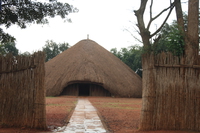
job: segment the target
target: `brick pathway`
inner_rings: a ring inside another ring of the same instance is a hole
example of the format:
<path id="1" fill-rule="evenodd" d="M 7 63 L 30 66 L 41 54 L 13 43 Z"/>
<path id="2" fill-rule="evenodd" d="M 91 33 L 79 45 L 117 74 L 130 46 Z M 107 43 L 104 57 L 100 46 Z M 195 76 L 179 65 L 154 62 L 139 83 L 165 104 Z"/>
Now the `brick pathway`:
<path id="1" fill-rule="evenodd" d="M 103 126 L 100 119 L 97 114 L 96 110 L 88 100 L 84 98 L 80 98 L 78 101 L 77 105 L 70 119 L 69 123 L 65 129 L 66 130 L 62 133 L 106 133 L 106 131 Z"/>

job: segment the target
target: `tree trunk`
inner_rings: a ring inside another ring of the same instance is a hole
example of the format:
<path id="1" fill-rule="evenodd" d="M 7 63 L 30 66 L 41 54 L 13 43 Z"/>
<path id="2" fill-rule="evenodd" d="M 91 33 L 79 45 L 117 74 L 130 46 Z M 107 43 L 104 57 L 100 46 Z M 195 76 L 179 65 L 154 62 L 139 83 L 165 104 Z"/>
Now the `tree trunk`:
<path id="1" fill-rule="evenodd" d="M 177 21 L 179 28 L 182 32 L 183 34 L 185 32 L 184 23 L 183 17 L 181 4 L 180 0 L 176 0 L 175 3 L 175 7 L 176 11 Z"/>
<path id="2" fill-rule="evenodd" d="M 134 11 L 137 18 L 138 25 L 137 23 L 137 25 L 140 31 L 140 33 L 144 47 L 145 48 L 147 48 L 150 44 L 149 40 L 150 38 L 150 34 L 149 30 L 145 28 L 144 20 L 143 17 L 146 6 L 148 0 L 142 0 L 141 3 L 139 10 L 135 11 Z"/>
<path id="3" fill-rule="evenodd" d="M 198 20 L 199 14 L 199 0 L 189 0 L 188 13 L 188 25 L 187 34 L 185 39 L 186 45 L 185 43 L 185 48 L 186 62 L 184 63 L 190 64 L 192 64 L 190 65 L 197 63 L 194 60 L 198 57 L 199 47 L 199 41 L 198 30 L 199 18 Z"/>

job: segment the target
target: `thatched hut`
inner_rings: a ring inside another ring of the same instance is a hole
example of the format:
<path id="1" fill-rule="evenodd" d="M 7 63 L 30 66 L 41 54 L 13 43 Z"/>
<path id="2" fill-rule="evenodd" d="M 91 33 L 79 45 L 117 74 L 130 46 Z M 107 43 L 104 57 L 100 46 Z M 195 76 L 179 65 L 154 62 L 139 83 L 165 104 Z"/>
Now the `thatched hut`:
<path id="1" fill-rule="evenodd" d="M 92 40 L 87 39 L 81 41 L 49 61 L 45 64 L 46 70 L 46 81 L 45 83 L 47 96 L 70 95 L 81 96 L 104 96 L 127 97 L 141 97 L 142 93 L 142 82 L 140 77 L 125 64 L 115 56 Z"/>

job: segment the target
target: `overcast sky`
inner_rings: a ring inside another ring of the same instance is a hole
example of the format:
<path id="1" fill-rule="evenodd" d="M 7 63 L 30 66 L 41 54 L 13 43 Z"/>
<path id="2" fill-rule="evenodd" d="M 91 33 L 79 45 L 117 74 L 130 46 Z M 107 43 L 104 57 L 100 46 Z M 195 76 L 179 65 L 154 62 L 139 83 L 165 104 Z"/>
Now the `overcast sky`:
<path id="1" fill-rule="evenodd" d="M 32 24 L 25 29 L 21 29 L 16 26 L 12 26 L 5 31 L 13 35 L 17 39 L 16 46 L 22 53 L 26 51 L 31 52 L 39 50 L 45 45 L 45 41 L 52 40 L 58 43 L 68 42 L 70 46 L 72 46 L 81 40 L 86 39 L 88 34 L 91 40 L 93 40 L 108 50 L 116 47 L 118 50 L 123 47 L 127 47 L 133 45 L 140 44 L 126 31 L 123 29 L 128 29 L 136 36 L 140 39 L 137 32 L 134 29 L 136 22 L 136 18 L 133 11 L 138 9 L 140 5 L 140 0 L 57 0 L 68 3 L 79 9 L 79 13 L 73 13 L 68 16 L 72 21 L 72 23 L 65 22 L 59 17 L 53 18 L 55 19 L 50 19 L 50 23 L 46 25 L 38 25 Z M 153 15 L 155 15 L 165 8 L 169 6 L 169 0 L 154 0 Z M 164 18 L 164 16 L 152 25 L 152 30 L 157 28 Z M 175 18 L 174 11 L 170 18 L 169 23 Z M 147 22 L 149 17 L 148 10 L 147 10 L 145 18 L 147 24 Z M 185 3 L 183 7 L 188 7 Z"/>

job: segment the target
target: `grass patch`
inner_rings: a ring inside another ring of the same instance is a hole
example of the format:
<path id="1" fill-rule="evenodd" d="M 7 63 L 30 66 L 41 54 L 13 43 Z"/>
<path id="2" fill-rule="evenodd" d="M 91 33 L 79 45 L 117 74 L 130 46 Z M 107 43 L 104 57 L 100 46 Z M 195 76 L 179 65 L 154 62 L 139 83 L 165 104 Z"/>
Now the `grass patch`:
<path id="1" fill-rule="evenodd" d="M 46 106 L 68 106 L 65 104 L 53 104 L 49 103 L 51 104 L 46 104 Z"/>
<path id="2" fill-rule="evenodd" d="M 78 101 L 74 101 L 73 104 L 76 105 Z"/>
<path id="3" fill-rule="evenodd" d="M 139 109 L 141 108 L 137 107 L 132 107 L 128 106 L 131 105 L 129 104 L 134 105 L 133 103 L 120 103 L 116 102 L 102 103 L 98 102 L 96 102 L 101 104 L 99 105 L 95 105 L 98 107 L 110 108 L 123 109 L 140 110 Z"/>

